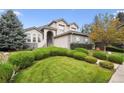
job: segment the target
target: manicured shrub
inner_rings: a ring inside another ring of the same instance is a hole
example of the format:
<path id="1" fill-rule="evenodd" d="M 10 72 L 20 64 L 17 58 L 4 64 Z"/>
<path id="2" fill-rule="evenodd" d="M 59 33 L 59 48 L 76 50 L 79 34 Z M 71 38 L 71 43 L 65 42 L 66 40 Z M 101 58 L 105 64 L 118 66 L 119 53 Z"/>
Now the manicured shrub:
<path id="1" fill-rule="evenodd" d="M 65 48 L 53 47 L 49 47 L 48 49 L 50 52 L 50 56 L 67 56 L 67 51 L 69 50 Z"/>
<path id="2" fill-rule="evenodd" d="M 40 60 L 44 58 L 46 58 L 50 56 L 50 50 L 47 48 L 37 48 L 39 49 L 35 49 L 33 52 L 34 56 L 35 56 L 35 60 Z"/>
<path id="3" fill-rule="evenodd" d="M 43 48 L 35 49 L 33 52 L 35 56 L 35 60 L 40 60 L 44 58 L 46 58 L 50 56 L 67 56 L 67 51 L 70 51 L 68 49 L 56 47 L 49 47 L 47 48 Z"/>
<path id="4" fill-rule="evenodd" d="M 91 56 L 87 56 L 85 57 L 85 61 L 87 61 L 87 62 L 95 64 L 97 61 L 97 59 Z"/>
<path id="5" fill-rule="evenodd" d="M 109 69 L 114 69 L 114 64 L 110 62 L 106 61 L 100 61 L 99 64 L 101 67 Z"/>
<path id="6" fill-rule="evenodd" d="M 112 62 L 119 63 L 117 64 L 122 64 L 123 62 L 123 57 L 117 54 L 112 54 L 108 56 L 108 60 Z"/>
<path id="7" fill-rule="evenodd" d="M 0 83 L 4 83 L 9 82 L 9 81 L 11 77 L 13 72 L 13 68 L 11 64 L 5 63 L 7 64 L 0 64 Z"/>
<path id="8" fill-rule="evenodd" d="M 66 52 L 66 53 L 68 57 L 72 57 L 73 59 L 74 55 L 72 55 L 76 52 L 79 52 L 75 50 L 69 50 L 67 51 Z"/>
<path id="9" fill-rule="evenodd" d="M 112 46 L 107 46 L 106 49 L 107 51 L 120 52 L 124 53 L 124 49 Z"/>
<path id="10" fill-rule="evenodd" d="M 84 60 L 87 55 L 84 53 L 78 52 L 74 52 L 73 50 L 72 55 L 73 53 L 73 58 L 80 60 Z"/>
<path id="11" fill-rule="evenodd" d="M 95 44 L 90 44 L 78 43 L 71 43 L 70 48 L 71 46 L 71 49 L 79 48 L 92 49 L 94 45 Z"/>
<path id="12" fill-rule="evenodd" d="M 11 54 L 9 58 L 9 62 L 15 66 L 16 66 L 16 69 L 22 69 L 27 67 L 31 65 L 32 65 L 32 64 L 34 60 L 34 56 L 33 52 L 29 51 L 22 51 L 20 52 L 16 52 Z"/>
<path id="13" fill-rule="evenodd" d="M 94 51 L 93 54 L 93 56 L 97 58 L 102 60 L 106 60 L 107 58 L 107 56 L 105 52 L 99 51 Z"/>
<path id="14" fill-rule="evenodd" d="M 82 52 L 88 54 L 89 53 L 87 49 L 81 48 L 76 48 L 75 50 L 79 51 L 77 52 Z"/>
<path id="15" fill-rule="evenodd" d="M 76 51 L 78 50 L 71 50 L 63 48 L 55 47 L 50 47 L 46 48 L 40 48 L 33 51 L 33 52 L 35 56 L 35 60 L 40 60 L 44 58 L 46 58 L 52 56 L 66 56 L 76 58 L 74 59 L 84 60 L 84 57 L 88 56 L 86 55 L 88 54 L 81 52 Z"/>

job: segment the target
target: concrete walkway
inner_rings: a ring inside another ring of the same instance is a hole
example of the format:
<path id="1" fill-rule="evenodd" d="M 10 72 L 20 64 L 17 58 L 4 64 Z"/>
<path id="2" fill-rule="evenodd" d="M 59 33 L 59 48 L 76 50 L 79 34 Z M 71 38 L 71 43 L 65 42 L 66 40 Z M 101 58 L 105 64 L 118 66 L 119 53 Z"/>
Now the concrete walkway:
<path id="1" fill-rule="evenodd" d="M 109 82 L 110 83 L 124 83 L 124 64 L 123 64 L 121 65 L 120 65 L 114 74 Z"/>

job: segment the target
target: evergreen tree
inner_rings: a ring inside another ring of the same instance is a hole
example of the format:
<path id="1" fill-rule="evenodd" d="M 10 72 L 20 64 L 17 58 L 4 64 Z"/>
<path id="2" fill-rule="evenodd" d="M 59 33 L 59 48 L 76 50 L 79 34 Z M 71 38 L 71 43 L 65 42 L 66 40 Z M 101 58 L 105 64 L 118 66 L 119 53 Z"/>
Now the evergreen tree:
<path id="1" fill-rule="evenodd" d="M 124 13 L 123 12 L 119 12 L 117 15 L 117 18 L 119 18 L 119 20 L 123 25 L 124 23 Z"/>
<path id="2" fill-rule="evenodd" d="M 87 34 L 91 33 L 92 29 L 91 31 L 91 25 L 90 24 L 86 24 L 82 27 L 82 31 L 80 32 Z"/>
<path id="3" fill-rule="evenodd" d="M 2 15 L 1 14 L 0 21 L 0 50 L 5 51 L 14 50 L 18 50 L 23 48 L 25 41 L 25 37 L 23 29 L 23 26 L 17 17 L 12 10 L 8 10 L 7 12 Z"/>

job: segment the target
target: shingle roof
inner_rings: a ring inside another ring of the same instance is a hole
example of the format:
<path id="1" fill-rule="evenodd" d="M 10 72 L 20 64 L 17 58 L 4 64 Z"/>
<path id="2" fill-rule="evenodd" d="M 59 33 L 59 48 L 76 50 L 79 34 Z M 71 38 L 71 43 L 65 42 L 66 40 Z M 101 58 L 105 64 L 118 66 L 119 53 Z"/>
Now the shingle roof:
<path id="1" fill-rule="evenodd" d="M 54 20 L 48 24 L 48 26 L 52 24 L 53 23 L 55 23 L 61 21 L 65 22 L 68 26 L 72 25 L 73 24 L 77 26 L 79 28 L 77 24 L 75 22 L 68 24 L 69 23 L 62 18 L 59 19 L 55 20 Z"/>
<path id="2" fill-rule="evenodd" d="M 38 27 L 39 30 L 45 29 L 56 30 L 58 30 L 56 28 L 48 26 L 49 25 L 46 25 Z"/>
<path id="3" fill-rule="evenodd" d="M 59 18 L 59 19 L 54 20 L 49 23 L 48 26 L 52 24 L 52 23 L 56 23 L 57 22 L 62 21 L 66 23 L 68 26 L 68 24 L 63 18 Z"/>
<path id="4" fill-rule="evenodd" d="M 63 18 L 59 18 L 61 19 L 54 20 L 51 22 L 49 24 L 37 27 L 33 26 L 33 27 L 26 28 L 25 31 L 28 31 L 34 29 L 40 31 L 43 29 L 51 29 L 49 30 L 53 29 L 51 30 L 58 30 L 56 28 L 52 27 L 50 27 L 51 24 L 55 22 L 55 23 L 61 21 L 65 22 L 68 26 L 72 25 L 73 24 L 77 26 L 79 28 L 77 24 L 73 22 L 73 23 L 68 24 Z"/>
<path id="5" fill-rule="evenodd" d="M 34 29 L 39 31 L 37 27 L 33 26 L 34 27 L 30 27 L 23 30 L 27 31 L 32 30 Z"/>
<path id="6" fill-rule="evenodd" d="M 73 24 L 77 26 L 79 29 L 79 26 L 74 22 L 69 24 L 69 25 L 73 25 Z"/>
<path id="7" fill-rule="evenodd" d="M 80 32 L 74 31 L 69 31 L 67 32 L 66 32 L 56 36 L 54 37 L 56 38 L 67 35 L 71 34 L 84 36 L 87 37 L 88 37 L 88 35 Z"/>
<path id="8" fill-rule="evenodd" d="M 34 29 L 38 31 L 41 31 L 43 29 L 47 29 L 54 30 L 58 30 L 55 28 L 51 27 L 47 25 L 42 26 L 36 27 L 35 26 L 24 29 L 26 31 L 33 30 Z"/>

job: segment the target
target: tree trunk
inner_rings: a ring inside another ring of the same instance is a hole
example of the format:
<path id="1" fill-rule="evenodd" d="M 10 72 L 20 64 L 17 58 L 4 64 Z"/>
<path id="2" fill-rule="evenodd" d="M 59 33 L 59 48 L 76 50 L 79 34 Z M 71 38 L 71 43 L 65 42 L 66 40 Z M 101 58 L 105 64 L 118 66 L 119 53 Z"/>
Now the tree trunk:
<path id="1" fill-rule="evenodd" d="M 104 43 L 103 46 L 104 46 L 104 50 L 106 53 L 106 48 L 107 44 Z"/>
<path id="2" fill-rule="evenodd" d="M 106 45 L 104 45 L 104 50 L 106 53 Z"/>

